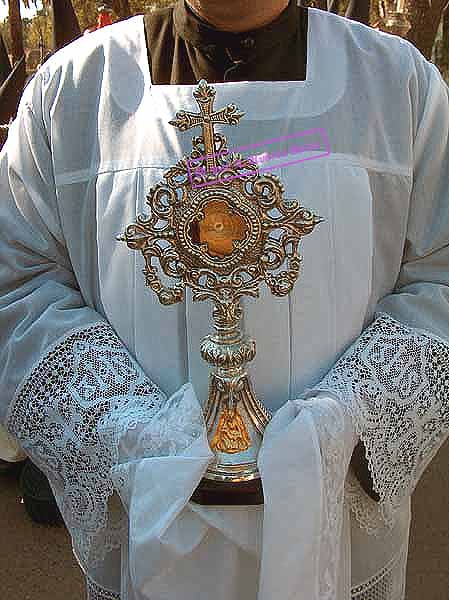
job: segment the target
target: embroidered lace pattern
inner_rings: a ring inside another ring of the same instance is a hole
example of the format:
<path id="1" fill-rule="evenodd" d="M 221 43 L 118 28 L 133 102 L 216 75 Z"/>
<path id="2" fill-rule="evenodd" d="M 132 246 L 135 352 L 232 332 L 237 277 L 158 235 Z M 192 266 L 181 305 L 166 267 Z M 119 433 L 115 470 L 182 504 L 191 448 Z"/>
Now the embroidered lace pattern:
<path id="1" fill-rule="evenodd" d="M 120 596 L 108 591 L 103 589 L 98 586 L 93 582 L 87 579 L 86 583 L 87 587 L 87 600 L 120 600 Z"/>
<path id="2" fill-rule="evenodd" d="M 312 402 L 312 411 L 315 416 L 315 424 L 320 442 L 323 470 L 323 504 L 320 564 L 320 600 L 330 600 L 335 599 L 338 575 L 340 544 L 342 529 L 344 494 L 344 484 L 350 458 L 350 452 L 345 450 L 346 445 L 344 441 L 348 434 L 346 428 L 349 418 L 344 412 L 344 408 L 332 399 L 322 399 Z"/>
<path id="3" fill-rule="evenodd" d="M 377 536 L 381 536 L 387 533 L 391 523 L 384 518 L 381 507 L 381 504 L 373 500 L 364 490 L 353 472 L 349 469 L 345 485 L 345 499 L 359 526 L 363 529 L 370 535 Z"/>
<path id="4" fill-rule="evenodd" d="M 405 591 L 405 571 L 407 559 L 407 546 L 403 546 L 405 547 L 375 576 L 366 582 L 351 589 L 351 600 L 403 600 Z"/>
<path id="5" fill-rule="evenodd" d="M 448 434 L 449 422 L 449 344 L 431 334 L 404 326 L 389 316 L 382 313 L 346 353 L 317 387 L 322 390 L 329 390 L 340 395 L 341 401 L 348 404 L 357 433 L 365 445 L 374 487 L 380 497 L 378 509 L 385 524 L 393 525 L 395 511 L 413 490 L 423 472 Z M 362 526 L 375 533 L 373 502 L 369 502 L 354 491 L 350 496 L 352 507 Z"/>
<path id="6" fill-rule="evenodd" d="M 40 360 L 18 390 L 8 416 L 8 428 L 48 477 L 67 526 L 72 535 L 74 550 L 82 565 L 91 567 L 104 559 L 107 553 L 120 546 L 127 536 L 127 518 L 113 486 L 110 472 L 120 459 L 122 442 L 133 428 L 152 421 L 165 401 L 164 395 L 145 375 L 108 324 L 101 322 L 72 332 L 53 346 Z"/>

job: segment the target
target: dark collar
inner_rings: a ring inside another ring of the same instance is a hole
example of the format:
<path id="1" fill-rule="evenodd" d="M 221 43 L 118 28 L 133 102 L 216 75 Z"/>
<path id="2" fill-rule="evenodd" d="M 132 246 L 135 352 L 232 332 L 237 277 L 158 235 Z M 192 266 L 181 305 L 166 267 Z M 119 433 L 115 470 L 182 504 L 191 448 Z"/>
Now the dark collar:
<path id="1" fill-rule="evenodd" d="M 199 17 L 186 5 L 185 0 L 178 0 L 174 8 L 173 17 L 176 31 L 185 41 L 198 48 L 208 51 L 213 51 L 219 48 L 229 48 L 233 53 L 247 55 L 267 50 L 285 42 L 297 33 L 300 23 L 301 7 L 297 6 L 295 0 L 291 0 L 287 8 L 272 22 L 260 28 L 245 32 L 235 33 L 217 29 Z"/>

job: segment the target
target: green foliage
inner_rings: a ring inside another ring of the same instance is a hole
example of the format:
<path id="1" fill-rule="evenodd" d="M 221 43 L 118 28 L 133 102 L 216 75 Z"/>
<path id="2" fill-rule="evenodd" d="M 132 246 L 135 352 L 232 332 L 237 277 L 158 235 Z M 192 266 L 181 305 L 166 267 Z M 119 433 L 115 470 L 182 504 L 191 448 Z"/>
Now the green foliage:
<path id="1" fill-rule="evenodd" d="M 4 21 L 0 21 L 0 33 L 3 37 L 8 48 L 12 47 L 11 46 L 10 31 L 8 25 L 8 21 L 6 18 Z"/>
<path id="2" fill-rule="evenodd" d="M 95 2 L 91 0 L 72 0 L 73 5 L 79 21 L 80 25 L 82 31 L 94 25 L 97 19 L 97 13 L 96 9 Z"/>
<path id="3" fill-rule="evenodd" d="M 45 49 L 49 49 L 51 46 L 52 30 L 51 22 L 45 9 L 41 9 L 32 19 L 23 19 L 24 35 L 24 45 L 26 49 L 35 49 L 43 47 Z"/>

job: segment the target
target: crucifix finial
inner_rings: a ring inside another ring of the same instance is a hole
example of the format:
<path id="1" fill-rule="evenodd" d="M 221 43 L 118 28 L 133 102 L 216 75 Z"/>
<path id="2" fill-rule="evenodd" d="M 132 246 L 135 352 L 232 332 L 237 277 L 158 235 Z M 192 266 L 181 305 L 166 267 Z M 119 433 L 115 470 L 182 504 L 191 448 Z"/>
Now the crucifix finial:
<path id="1" fill-rule="evenodd" d="M 235 104 L 230 104 L 223 108 L 217 111 L 212 110 L 216 93 L 215 89 L 207 84 L 206 80 L 201 80 L 193 93 L 193 95 L 198 104 L 200 110 L 199 114 L 183 110 L 178 112 L 175 119 L 168 122 L 182 131 L 186 131 L 197 126 L 202 126 L 202 134 L 207 165 L 207 169 L 209 173 L 216 164 L 214 133 L 214 125 L 218 124 L 237 125 L 244 114 L 238 110 Z"/>

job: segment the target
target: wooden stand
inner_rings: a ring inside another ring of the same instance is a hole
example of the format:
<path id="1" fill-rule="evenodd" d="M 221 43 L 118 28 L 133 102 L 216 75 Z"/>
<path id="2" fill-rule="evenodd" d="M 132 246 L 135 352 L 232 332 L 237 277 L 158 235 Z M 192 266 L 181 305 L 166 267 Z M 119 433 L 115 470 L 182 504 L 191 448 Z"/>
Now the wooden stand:
<path id="1" fill-rule="evenodd" d="M 232 483 L 216 481 L 208 479 L 202 479 L 202 480 L 192 496 L 191 501 L 203 505 L 220 505 L 224 506 L 253 505 L 264 505 L 264 497 L 261 479 L 259 478 L 245 482 Z"/>

